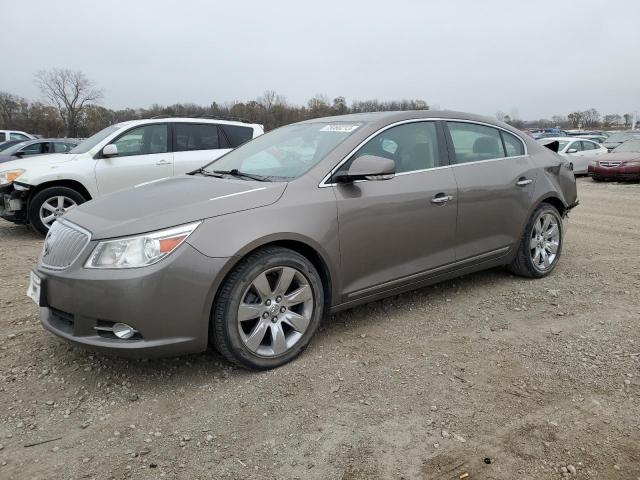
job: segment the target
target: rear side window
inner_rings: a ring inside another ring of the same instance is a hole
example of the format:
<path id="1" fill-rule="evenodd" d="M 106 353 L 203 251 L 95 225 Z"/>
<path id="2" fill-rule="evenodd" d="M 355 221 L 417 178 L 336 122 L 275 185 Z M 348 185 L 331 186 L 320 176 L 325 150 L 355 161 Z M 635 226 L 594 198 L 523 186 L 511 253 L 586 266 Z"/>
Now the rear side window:
<path id="1" fill-rule="evenodd" d="M 229 141 L 231 147 L 235 148 L 248 141 L 253 138 L 253 128 L 249 127 L 245 127 L 233 125 L 221 125 L 221 127 L 224 131 Z"/>
<path id="2" fill-rule="evenodd" d="M 504 131 L 500 131 L 503 141 L 506 152 L 506 156 L 509 157 L 515 156 L 524 155 L 524 146 L 521 140 L 519 140 L 516 136 L 511 134 Z"/>
<path id="3" fill-rule="evenodd" d="M 590 141 L 582 141 L 583 150 L 593 150 L 598 148 L 595 144 Z"/>
<path id="4" fill-rule="evenodd" d="M 505 157 L 499 129 L 477 124 L 462 122 L 447 122 L 454 149 L 455 163 L 458 164 Z"/>
<path id="5" fill-rule="evenodd" d="M 211 124 L 175 124 L 174 127 L 175 136 L 174 141 L 174 151 L 178 152 L 181 151 L 207 150 L 220 148 L 220 146 L 218 126 Z"/>
<path id="6" fill-rule="evenodd" d="M 2 142 L 6 141 L 6 134 L 4 132 L 0 132 L 0 142 Z"/>

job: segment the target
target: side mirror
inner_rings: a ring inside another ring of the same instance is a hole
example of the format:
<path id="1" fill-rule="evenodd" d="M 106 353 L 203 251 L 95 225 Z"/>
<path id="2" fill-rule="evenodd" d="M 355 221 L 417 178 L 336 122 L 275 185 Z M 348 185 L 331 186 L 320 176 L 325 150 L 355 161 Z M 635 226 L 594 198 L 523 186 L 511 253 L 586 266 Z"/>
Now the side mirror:
<path id="1" fill-rule="evenodd" d="M 566 153 L 570 153 L 569 154 L 573 153 L 577 153 L 578 150 L 574 148 L 570 148 L 572 149 L 568 149 Z"/>
<path id="2" fill-rule="evenodd" d="M 118 154 L 118 149 L 116 145 L 114 144 L 108 144 L 103 148 L 102 152 L 102 156 L 107 158 L 110 157 L 117 156 Z"/>
<path id="3" fill-rule="evenodd" d="M 387 180 L 393 178 L 395 171 L 395 161 L 382 157 L 371 155 L 364 155 L 355 159 L 352 163 L 348 171 L 338 172 L 333 176 L 333 181 L 337 183 L 350 183 L 359 180 Z"/>

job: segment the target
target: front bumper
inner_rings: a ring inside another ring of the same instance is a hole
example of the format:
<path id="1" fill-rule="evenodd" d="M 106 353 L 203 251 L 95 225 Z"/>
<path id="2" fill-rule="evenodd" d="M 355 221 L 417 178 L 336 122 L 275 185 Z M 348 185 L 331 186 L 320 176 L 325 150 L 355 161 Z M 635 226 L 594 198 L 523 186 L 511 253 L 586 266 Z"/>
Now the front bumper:
<path id="1" fill-rule="evenodd" d="M 0 187 L 0 216 L 6 220 L 18 223 L 27 223 L 27 216 L 28 190 L 19 190 L 15 189 L 14 184 L 4 186 Z"/>
<path id="2" fill-rule="evenodd" d="M 110 270 L 86 269 L 81 267 L 97 242 L 91 242 L 85 251 L 69 269 L 62 271 L 52 271 L 39 264 L 36 273 L 42 280 L 44 306 L 40 310 L 40 319 L 44 328 L 64 339 L 92 350 L 130 357 L 146 357 L 169 356 L 199 352 L 207 349 L 210 314 L 216 292 L 228 259 L 206 257 L 186 242 L 171 255 L 152 266 L 134 269 Z M 126 323 L 139 332 L 132 338 L 127 340 L 119 339 L 105 328 L 117 322 Z"/>
<path id="3" fill-rule="evenodd" d="M 588 171 L 588 175 L 597 179 L 635 180 L 640 180 L 640 167 L 636 166 L 621 165 L 613 167 L 605 167 L 598 165 L 589 165 Z"/>

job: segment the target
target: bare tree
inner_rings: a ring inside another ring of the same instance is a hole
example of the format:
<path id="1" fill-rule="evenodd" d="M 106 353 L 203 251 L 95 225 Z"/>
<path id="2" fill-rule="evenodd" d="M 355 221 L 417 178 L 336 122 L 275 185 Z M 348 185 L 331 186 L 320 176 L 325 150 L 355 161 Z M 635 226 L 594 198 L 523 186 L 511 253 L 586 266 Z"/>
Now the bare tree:
<path id="1" fill-rule="evenodd" d="M 77 136 L 83 109 L 88 102 L 95 102 L 101 99 L 103 95 L 102 91 L 80 71 L 72 71 L 68 69 L 55 69 L 48 71 L 42 70 L 36 74 L 35 80 L 42 93 L 51 104 L 57 108 L 64 123 L 67 136 L 73 137 Z"/>

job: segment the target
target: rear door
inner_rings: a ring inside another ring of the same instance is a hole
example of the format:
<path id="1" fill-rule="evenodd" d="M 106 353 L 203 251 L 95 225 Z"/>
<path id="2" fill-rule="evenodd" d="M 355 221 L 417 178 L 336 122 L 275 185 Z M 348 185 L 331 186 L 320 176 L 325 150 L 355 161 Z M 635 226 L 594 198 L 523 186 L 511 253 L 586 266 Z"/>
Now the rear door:
<path id="1" fill-rule="evenodd" d="M 169 150 L 169 134 L 168 125 L 163 123 L 154 123 L 133 128 L 123 133 L 111 143 L 116 145 L 118 152 L 117 156 L 106 158 L 99 153 L 96 161 L 95 174 L 99 192 L 104 194 L 132 187 L 138 184 L 166 177 L 173 176 L 173 155 Z"/>
<path id="2" fill-rule="evenodd" d="M 512 133 L 487 125 L 465 121 L 446 121 L 446 131 L 451 161 L 458 188 L 458 213 L 455 252 L 456 260 L 463 260 L 481 256 L 489 258 L 502 255 L 513 245 L 519 241 L 530 206 L 536 174 L 535 166 L 526 153 L 525 143 Z"/>
<path id="3" fill-rule="evenodd" d="M 183 174 L 200 168 L 223 155 L 230 150 L 229 146 L 223 133 L 220 129 L 218 125 L 210 123 L 172 123 L 173 137 L 174 165 L 175 175 Z"/>
<path id="4" fill-rule="evenodd" d="M 347 170 L 354 158 L 366 154 L 391 158 L 396 164 L 396 175 L 390 180 L 363 181 L 350 184 L 333 185 L 337 201 L 341 258 L 341 274 L 346 301 L 363 297 L 404 284 L 419 281 L 431 270 L 453 262 L 457 195 L 455 178 L 447 161 L 443 128 L 436 121 L 415 121 L 387 128 L 372 138 L 355 153 L 338 171 Z"/>

